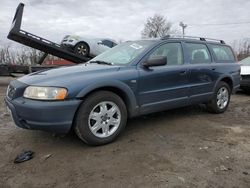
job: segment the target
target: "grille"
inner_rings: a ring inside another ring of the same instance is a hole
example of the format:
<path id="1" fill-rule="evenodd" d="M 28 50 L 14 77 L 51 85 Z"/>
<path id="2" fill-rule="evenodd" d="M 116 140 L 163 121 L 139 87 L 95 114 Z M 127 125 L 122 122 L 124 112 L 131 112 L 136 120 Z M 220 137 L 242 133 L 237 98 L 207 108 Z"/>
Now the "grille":
<path id="1" fill-rule="evenodd" d="M 243 75 L 241 76 L 243 81 L 250 81 L 250 75 Z"/>

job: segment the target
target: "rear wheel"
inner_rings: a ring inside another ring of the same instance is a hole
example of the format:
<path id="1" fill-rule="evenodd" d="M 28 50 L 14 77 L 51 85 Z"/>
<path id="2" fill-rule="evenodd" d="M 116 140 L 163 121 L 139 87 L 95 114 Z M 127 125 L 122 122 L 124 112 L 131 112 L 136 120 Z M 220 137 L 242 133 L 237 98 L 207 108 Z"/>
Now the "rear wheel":
<path id="1" fill-rule="evenodd" d="M 101 145 L 109 143 L 116 139 L 121 132 L 125 128 L 127 119 L 127 112 L 126 107 L 122 99 L 117 95 L 111 92 L 107 91 L 100 91 L 90 95 L 90 96 L 85 99 L 85 102 L 82 103 L 76 117 L 75 126 L 75 131 L 79 138 L 85 142 L 90 145 Z"/>
<path id="2" fill-rule="evenodd" d="M 74 48 L 74 53 L 75 53 L 82 56 L 86 57 L 89 56 L 89 47 L 88 46 L 85 42 L 81 42 L 77 44 L 76 45 Z"/>
<path id="3" fill-rule="evenodd" d="M 208 110 L 213 113 L 221 113 L 225 112 L 229 104 L 230 100 L 231 90 L 228 84 L 222 81 L 220 81 L 215 90 L 215 92 L 212 99 L 207 105 Z"/>

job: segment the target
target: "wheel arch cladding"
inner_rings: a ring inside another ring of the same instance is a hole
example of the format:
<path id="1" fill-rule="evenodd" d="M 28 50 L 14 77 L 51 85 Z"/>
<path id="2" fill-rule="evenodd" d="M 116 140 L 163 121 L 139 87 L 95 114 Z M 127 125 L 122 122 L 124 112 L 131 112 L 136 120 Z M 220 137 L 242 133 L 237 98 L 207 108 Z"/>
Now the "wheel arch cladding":
<path id="1" fill-rule="evenodd" d="M 88 86 L 81 90 L 77 96 L 76 97 L 84 100 L 86 97 L 94 92 L 101 91 L 109 91 L 114 93 L 118 95 L 124 102 L 126 106 L 128 113 L 129 117 L 132 117 L 137 115 L 138 111 L 138 107 L 136 98 L 132 90 L 126 85 L 122 83 L 114 83 L 116 82 L 110 83 L 106 83 L 106 85 L 103 81 L 102 83 Z"/>
<path id="2" fill-rule="evenodd" d="M 231 78 L 227 76 L 227 77 L 222 78 L 220 81 L 222 81 L 228 84 L 231 90 L 232 93 L 233 89 L 233 82 Z"/>
<path id="3" fill-rule="evenodd" d="M 233 79 L 229 76 L 221 76 L 221 78 L 219 78 L 214 86 L 213 92 L 214 91 L 215 93 L 216 88 L 220 81 L 221 83 L 221 81 L 227 83 L 229 86 L 232 93 L 233 89 Z"/>

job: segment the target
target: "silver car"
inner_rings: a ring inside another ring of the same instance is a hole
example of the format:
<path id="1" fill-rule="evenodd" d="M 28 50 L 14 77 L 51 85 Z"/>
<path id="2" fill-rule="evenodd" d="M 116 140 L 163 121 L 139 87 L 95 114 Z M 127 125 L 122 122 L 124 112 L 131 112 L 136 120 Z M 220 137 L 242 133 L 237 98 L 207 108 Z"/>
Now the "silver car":
<path id="1" fill-rule="evenodd" d="M 61 46 L 75 53 L 85 57 L 94 57 L 113 47 L 117 45 L 117 44 L 114 40 L 106 38 L 86 38 L 78 36 L 72 35 L 66 35 L 63 39 L 61 43 Z"/>

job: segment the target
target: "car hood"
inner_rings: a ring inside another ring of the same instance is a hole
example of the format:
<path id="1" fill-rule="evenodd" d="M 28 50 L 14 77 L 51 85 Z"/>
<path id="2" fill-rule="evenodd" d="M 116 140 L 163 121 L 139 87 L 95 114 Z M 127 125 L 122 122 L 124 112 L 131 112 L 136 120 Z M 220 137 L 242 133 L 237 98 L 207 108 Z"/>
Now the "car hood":
<path id="1" fill-rule="evenodd" d="M 76 85 L 91 80 L 97 80 L 97 76 L 101 78 L 111 74 L 111 72 L 115 72 L 119 70 L 120 66 L 101 65 L 99 64 L 81 64 L 83 65 L 79 65 L 68 67 L 64 67 L 58 68 L 42 71 L 36 72 L 25 76 L 18 79 L 19 81 L 24 83 L 28 85 L 47 86 L 52 86 L 65 87 L 69 88 L 73 85 L 72 84 Z"/>
<path id="2" fill-rule="evenodd" d="M 241 66 L 241 75 L 250 75 L 250 66 Z"/>

